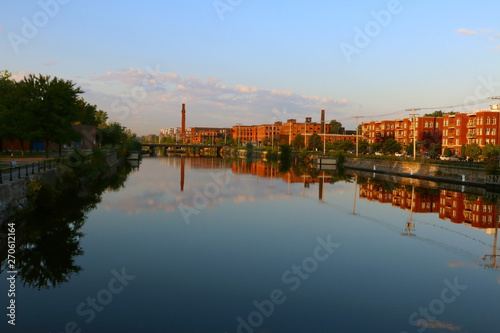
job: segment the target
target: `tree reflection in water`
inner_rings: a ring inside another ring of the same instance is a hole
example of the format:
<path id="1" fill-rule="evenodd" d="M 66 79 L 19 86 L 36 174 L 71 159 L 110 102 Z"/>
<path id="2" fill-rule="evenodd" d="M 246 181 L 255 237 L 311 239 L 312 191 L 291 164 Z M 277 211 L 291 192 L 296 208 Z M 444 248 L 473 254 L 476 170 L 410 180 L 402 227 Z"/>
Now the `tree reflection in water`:
<path id="1" fill-rule="evenodd" d="M 80 245 L 80 241 L 84 234 L 80 231 L 86 220 L 88 213 L 96 208 L 97 204 L 101 202 L 102 194 L 107 190 L 116 191 L 123 187 L 131 169 L 128 165 L 122 165 L 117 168 L 116 172 L 110 172 L 107 176 L 87 185 L 84 191 L 75 186 L 62 192 L 51 191 L 42 189 L 37 201 L 37 208 L 16 220 L 16 270 L 23 285 L 40 290 L 54 288 L 69 281 L 71 277 L 81 271 L 82 267 L 75 264 L 75 258 L 85 253 Z M 8 269 L 6 242 L 2 241 L 2 253 L 4 254 L 0 268 L 0 273 Z M 6 234 L 6 224 L 5 222 L 2 232 Z"/>

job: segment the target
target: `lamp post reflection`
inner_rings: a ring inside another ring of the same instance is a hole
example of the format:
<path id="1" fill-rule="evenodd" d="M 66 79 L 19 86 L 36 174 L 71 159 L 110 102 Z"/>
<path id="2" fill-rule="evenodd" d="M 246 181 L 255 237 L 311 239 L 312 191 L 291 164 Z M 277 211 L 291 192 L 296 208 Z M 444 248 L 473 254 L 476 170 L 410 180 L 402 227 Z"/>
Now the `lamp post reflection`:
<path id="1" fill-rule="evenodd" d="M 412 235 L 412 231 L 415 231 L 415 225 L 416 224 L 412 223 L 412 219 L 414 203 L 415 192 L 414 191 L 415 189 L 413 184 L 412 187 L 412 191 L 410 211 L 410 215 L 409 222 L 408 221 L 405 225 L 405 229 L 406 233 L 402 233 L 403 236 L 411 237 L 417 235 L 413 234 Z"/>
<path id="2" fill-rule="evenodd" d="M 322 175 L 323 176 L 320 176 L 321 179 L 319 183 L 319 200 L 322 204 L 324 202 L 323 198 L 324 186 L 325 173 L 323 170 Z"/>
<path id="3" fill-rule="evenodd" d="M 353 209 L 353 213 L 351 214 L 356 215 L 356 208 L 357 192 L 357 174 L 355 174 L 355 181 L 354 192 Z"/>
<path id="4" fill-rule="evenodd" d="M 496 260 L 498 255 L 497 252 L 498 230 L 499 222 L 499 207 L 500 209 L 499 203 L 497 198 L 497 213 L 495 219 L 494 237 L 494 241 L 492 253 L 491 255 L 486 255 L 481 259 L 486 262 L 484 265 L 485 268 L 499 269 L 500 267 Z"/>

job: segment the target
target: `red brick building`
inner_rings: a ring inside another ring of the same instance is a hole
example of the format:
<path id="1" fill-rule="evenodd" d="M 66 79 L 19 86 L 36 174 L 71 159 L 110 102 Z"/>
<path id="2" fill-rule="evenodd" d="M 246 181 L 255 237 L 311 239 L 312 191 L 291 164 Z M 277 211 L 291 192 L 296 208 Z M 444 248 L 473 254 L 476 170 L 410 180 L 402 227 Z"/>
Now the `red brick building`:
<path id="1" fill-rule="evenodd" d="M 500 111 L 494 110 L 492 105 L 492 110 L 479 110 L 470 114 L 461 113 L 453 115 L 444 115 L 443 120 L 443 131 L 442 146 L 443 152 L 447 147 L 452 151 L 454 155 L 459 156 L 463 154 L 461 146 L 474 143 L 479 145 L 482 149 L 485 145 L 490 144 L 496 145 L 500 143 L 499 139 Z"/>
<path id="2" fill-rule="evenodd" d="M 480 110 L 468 115 L 467 128 L 467 134 L 466 136 L 468 144 L 473 143 L 477 143 L 482 148 L 488 144 L 499 144 L 498 136 L 500 120 L 500 112 L 491 110 Z"/>
<path id="3" fill-rule="evenodd" d="M 398 119 L 395 120 L 395 139 L 404 146 L 413 142 L 415 135 L 417 143 L 419 141 L 424 143 L 423 150 L 428 149 L 429 143 L 441 143 L 442 139 L 443 123 L 443 117 L 416 117 L 415 124 L 410 118 Z M 416 127 L 416 130 L 414 134 L 414 127 Z"/>
<path id="4" fill-rule="evenodd" d="M 381 121 L 362 122 L 362 138 L 366 140 L 370 143 L 382 143 L 390 138 L 395 138 L 395 120 L 385 120 Z"/>

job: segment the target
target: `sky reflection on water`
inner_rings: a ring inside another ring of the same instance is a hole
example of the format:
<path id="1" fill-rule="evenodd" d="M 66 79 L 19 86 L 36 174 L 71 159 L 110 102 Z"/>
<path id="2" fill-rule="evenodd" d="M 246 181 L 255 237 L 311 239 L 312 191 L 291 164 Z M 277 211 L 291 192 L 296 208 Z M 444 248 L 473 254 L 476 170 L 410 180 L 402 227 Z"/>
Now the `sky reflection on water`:
<path id="1" fill-rule="evenodd" d="M 414 332 L 497 332 L 497 321 L 495 316 L 500 282 L 499 271 L 485 268 L 493 253 L 494 235 L 492 227 L 481 229 L 441 219 L 449 211 L 440 211 L 442 200 L 454 195 L 439 189 L 417 190 L 420 206 L 412 211 L 403 205 L 396 207 L 393 202 L 407 198 L 413 187 L 406 185 L 404 194 L 394 186 L 361 176 L 344 181 L 326 178 L 321 199 L 319 179 L 307 179 L 295 174 L 280 174 L 260 164 L 207 159 L 145 158 L 139 170 L 130 175 L 124 188 L 116 192 L 107 192 L 96 210 L 92 211 L 82 229 L 81 246 L 85 253 L 75 260 L 84 269 L 68 283 L 56 289 L 40 292 L 22 288 L 18 299 L 31 320 L 19 318 L 20 327 L 59 332 L 69 320 L 74 320 L 84 332 L 133 332 L 146 330 L 153 332 Z M 94 297 L 122 267 L 135 278 L 89 323 L 74 311 L 88 297 Z M 406 228 L 411 213 L 414 225 L 409 238 Z M 461 202 L 479 202 L 476 196 L 461 197 Z M 184 163 L 184 180 L 181 186 L 181 163 Z M 435 213 L 418 213 L 427 209 L 426 202 Z"/>

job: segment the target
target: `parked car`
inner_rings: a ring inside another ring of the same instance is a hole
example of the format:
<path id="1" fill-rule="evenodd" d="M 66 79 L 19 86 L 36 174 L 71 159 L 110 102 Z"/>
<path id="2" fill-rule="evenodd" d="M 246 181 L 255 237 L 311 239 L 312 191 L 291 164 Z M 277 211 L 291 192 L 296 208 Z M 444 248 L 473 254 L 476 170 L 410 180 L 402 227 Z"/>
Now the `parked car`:
<path id="1" fill-rule="evenodd" d="M 406 153 L 396 152 L 395 155 L 396 156 L 400 157 L 405 156 L 406 156 Z"/>
<path id="2" fill-rule="evenodd" d="M 450 160 L 450 156 L 441 155 L 440 158 L 440 160 Z"/>
<path id="3" fill-rule="evenodd" d="M 375 155 L 379 155 L 379 156 L 384 154 L 380 152 L 375 152 Z"/>

